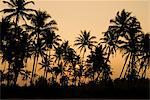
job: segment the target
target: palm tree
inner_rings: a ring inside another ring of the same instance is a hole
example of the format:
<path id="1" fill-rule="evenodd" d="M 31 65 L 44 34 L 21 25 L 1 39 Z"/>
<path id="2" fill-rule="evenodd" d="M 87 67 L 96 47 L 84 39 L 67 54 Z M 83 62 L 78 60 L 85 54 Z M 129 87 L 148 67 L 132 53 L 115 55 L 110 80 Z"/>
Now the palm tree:
<path id="1" fill-rule="evenodd" d="M 39 55 L 39 53 L 43 54 L 41 56 L 45 54 L 44 52 L 46 51 L 46 46 L 51 46 L 49 45 L 48 45 L 49 39 L 47 38 L 52 38 L 48 36 L 48 33 L 50 33 L 54 31 L 55 30 L 59 30 L 55 27 L 56 23 L 54 20 L 52 20 L 48 22 L 46 21 L 50 18 L 52 17 L 49 14 L 48 15 L 46 11 L 42 12 L 43 11 L 36 11 L 36 14 L 34 14 L 30 15 L 31 19 L 31 22 L 32 26 L 30 25 L 24 25 L 28 31 L 32 31 L 31 32 L 30 36 L 33 41 L 36 41 L 34 42 L 35 48 L 34 59 L 32 73 L 31 81 L 32 83 L 33 76 L 36 69 L 35 67 L 35 63 L 36 61 L 36 66 L 37 66 Z M 47 36 L 49 37 L 46 37 Z M 43 43 L 40 43 L 41 42 Z"/>
<path id="2" fill-rule="evenodd" d="M 19 0 L 10 0 L 6 1 L 4 0 L 3 3 L 8 5 L 9 8 L 6 8 L 0 11 L 0 12 L 4 12 L 4 14 L 7 13 L 7 15 L 8 13 L 7 18 L 10 18 L 8 19 L 15 17 L 15 22 L 17 26 L 19 22 L 19 20 L 20 16 L 25 22 L 25 19 L 29 17 L 29 13 L 27 12 L 34 12 L 35 10 L 28 8 L 25 7 L 30 4 L 34 4 L 34 2 L 33 1 Z"/>
<path id="3" fill-rule="evenodd" d="M 91 63 L 92 66 L 89 67 L 92 67 L 93 77 L 93 82 L 94 80 L 95 71 L 97 74 L 97 76 L 96 80 L 97 82 L 100 77 L 101 72 L 102 74 L 102 78 L 100 79 L 105 80 L 107 80 L 105 81 L 110 80 L 110 76 L 111 72 L 110 67 L 108 64 L 108 59 L 106 57 L 107 53 L 104 52 L 104 47 L 103 49 L 101 44 L 100 46 L 96 46 L 95 51 L 93 51 L 92 50 L 91 55 L 88 56 L 88 58 L 87 62 L 90 63 Z"/>
<path id="4" fill-rule="evenodd" d="M 40 69 L 43 69 L 44 67 L 44 75 L 43 75 L 47 80 L 47 75 L 48 71 L 51 71 L 49 70 L 53 71 L 52 70 L 50 63 L 51 62 L 52 62 L 48 56 L 49 55 L 45 55 L 42 60 L 42 61 L 43 62 L 38 64 L 42 65 Z"/>
<path id="5" fill-rule="evenodd" d="M 34 50 L 33 51 L 34 59 L 32 73 L 31 82 L 32 84 L 32 80 L 33 78 L 34 79 L 34 75 L 36 72 L 36 70 L 38 62 L 39 57 L 43 57 L 47 54 L 45 54 L 46 50 L 46 45 L 43 39 L 38 39 L 37 42 L 33 42 L 33 48 Z M 35 68 L 34 69 L 34 67 L 35 67 Z M 33 81 L 34 81 L 34 80 L 33 80 Z"/>
<path id="6" fill-rule="evenodd" d="M 44 38 L 47 40 L 45 40 L 47 48 L 49 48 L 50 49 L 49 52 L 49 57 L 50 55 L 50 51 L 52 49 L 55 48 L 56 49 L 59 45 L 59 41 L 61 41 L 60 36 L 55 34 L 55 33 L 53 30 L 51 33 L 51 30 L 48 30 L 44 36 Z"/>
<path id="7" fill-rule="evenodd" d="M 133 69 L 133 62 L 134 64 L 135 62 L 136 49 L 137 45 L 139 36 L 138 35 L 141 31 L 140 23 L 139 23 L 135 17 L 129 16 L 132 14 L 129 12 L 127 12 L 123 9 L 121 12 L 117 12 L 117 14 L 115 18 L 116 19 L 111 19 L 110 21 L 112 25 L 109 27 L 109 31 L 110 29 L 113 35 L 115 32 L 115 36 L 114 34 L 113 38 L 116 42 L 115 44 L 120 47 L 121 51 L 123 50 L 125 51 L 123 55 L 123 56 L 126 55 L 125 62 L 122 70 L 120 76 L 121 77 L 125 66 L 127 62 L 129 57 L 132 59 L 130 59 L 132 63 L 132 64 L 130 62 L 130 68 L 131 66 L 132 65 L 132 68 L 130 69 Z M 124 38 L 126 40 L 124 40 L 120 38 Z M 128 68 L 127 69 L 128 71 Z"/>
<path id="8" fill-rule="evenodd" d="M 93 39 L 97 39 L 96 38 L 95 36 L 90 36 L 90 32 L 83 31 L 85 32 L 81 31 L 81 35 L 80 33 L 79 37 L 76 38 L 74 46 L 78 46 L 78 49 L 80 49 L 80 53 L 81 53 L 83 49 L 83 61 L 84 59 L 85 52 L 87 51 L 87 49 L 93 50 L 92 49 L 95 45 L 95 43 L 98 43 Z"/>
<path id="9" fill-rule="evenodd" d="M 62 63 L 63 57 L 63 52 L 64 52 L 61 44 L 60 46 L 58 46 L 55 50 L 55 51 L 54 55 L 53 55 L 55 59 L 54 62 L 58 64 L 56 65 L 60 65 L 61 61 Z"/>
<path id="10" fill-rule="evenodd" d="M 110 55 L 115 53 L 117 51 L 118 47 L 117 43 L 118 41 L 118 35 L 114 32 L 113 31 L 110 27 L 107 32 L 104 32 L 104 38 L 99 39 L 103 41 L 99 44 L 103 43 L 101 44 L 104 44 L 104 48 L 106 53 L 107 53 L 107 58 L 106 62 L 109 61 Z"/>
<path id="11" fill-rule="evenodd" d="M 25 72 L 20 74 L 24 75 L 23 76 L 22 80 L 25 80 L 26 81 L 25 85 L 27 85 L 27 80 L 30 79 L 30 75 L 31 71 L 26 70 L 22 72 Z"/>
<path id="12" fill-rule="evenodd" d="M 17 32 L 17 33 L 13 35 L 15 35 L 14 37 L 16 38 L 12 38 L 15 40 L 11 40 L 12 44 L 12 50 L 11 52 L 13 53 L 12 66 L 13 69 L 15 74 L 14 85 L 16 85 L 17 80 L 19 73 L 22 69 L 22 68 L 26 67 L 24 65 L 25 58 L 27 57 L 26 55 L 27 53 L 25 52 L 29 52 L 25 49 L 28 47 L 27 38 L 28 40 L 28 35 L 21 27 L 17 26 L 17 30 L 16 27 L 13 32 Z"/>
<path id="13" fill-rule="evenodd" d="M 139 49 L 139 53 L 140 59 L 139 57 L 140 62 L 140 66 L 138 74 L 141 70 L 141 69 L 145 69 L 144 70 L 142 74 L 142 79 L 144 76 L 144 79 L 146 75 L 146 71 L 150 65 L 150 52 L 149 48 L 150 38 L 150 34 L 149 33 L 143 34 L 145 33 L 141 34 L 141 37 Z"/>
<path id="14" fill-rule="evenodd" d="M 12 47 L 11 43 L 12 44 L 11 42 L 12 38 L 12 31 L 11 33 L 12 29 L 12 28 L 14 24 L 11 22 L 10 23 L 10 19 L 4 18 L 2 18 L 2 20 L 0 24 L 1 29 L 0 34 L 0 46 L 1 44 L 0 48 L 0 52 L 2 56 L 1 57 L 2 61 L 1 59 L 2 63 L 1 61 L 2 65 L 5 61 L 5 64 L 7 61 L 9 65 L 8 66 L 10 69 L 11 65 L 13 56 L 11 51 L 12 51 L 11 45 Z M 8 80 L 7 80 L 8 81 L 8 85 L 10 81 Z M 9 78 L 5 78 L 7 79 Z"/>
<path id="15" fill-rule="evenodd" d="M 128 33 L 127 33 L 123 36 L 125 40 L 119 40 L 119 42 L 118 42 L 120 45 L 120 49 L 124 51 L 123 57 L 125 54 L 126 56 L 124 67 L 128 59 L 130 60 L 127 68 L 126 73 L 128 72 L 129 76 L 130 74 L 132 78 L 131 79 L 135 78 L 137 77 L 136 73 L 137 75 L 136 68 L 136 63 L 137 65 L 136 59 L 138 59 L 138 53 L 137 55 L 138 51 L 139 42 L 141 31 L 141 29 L 140 24 L 134 16 L 130 21 L 131 22 L 129 26 L 130 28 L 128 29 Z M 133 77 L 134 76 L 136 77 Z"/>
<path id="16" fill-rule="evenodd" d="M 8 1 L 3 1 L 3 3 L 8 4 L 9 8 L 4 9 L 0 11 L 1 12 L 9 14 L 6 16 L 6 20 L 10 19 L 14 17 L 15 17 L 15 27 L 11 32 L 11 36 L 7 34 L 10 38 L 9 37 L 10 44 L 8 43 L 9 44 L 10 52 L 12 53 L 11 56 L 11 62 L 9 62 L 9 68 L 10 70 L 10 67 L 12 67 L 13 70 L 15 75 L 14 80 L 14 85 L 16 85 L 17 80 L 19 72 L 24 66 L 23 63 L 25 56 L 25 52 L 20 52 L 20 50 L 27 50 L 24 48 L 26 48 L 25 46 L 21 47 L 20 48 L 20 44 L 23 44 L 21 43 L 25 41 L 21 38 L 24 38 L 23 35 L 22 29 L 19 27 L 18 22 L 19 24 L 19 20 L 20 16 L 26 23 L 25 18 L 29 17 L 29 13 L 27 12 L 32 12 L 35 10 L 26 8 L 27 5 L 31 3 L 34 4 L 34 2 L 32 1 L 27 2 L 24 0 L 10 0 Z M 10 66 L 10 63 L 12 65 Z M 14 49 L 16 48 L 17 50 Z"/>
<path id="17" fill-rule="evenodd" d="M 8 45 L 11 39 L 12 33 L 11 32 L 13 24 L 13 23 L 10 22 L 10 19 L 4 18 L 3 17 L 0 25 L 1 29 L 0 34 L 0 46 L 1 44 L 0 50 L 2 54 L 2 63 L 6 61 L 10 62 L 11 59 L 9 54 L 9 57 L 7 54 L 11 51 L 8 49 Z"/>

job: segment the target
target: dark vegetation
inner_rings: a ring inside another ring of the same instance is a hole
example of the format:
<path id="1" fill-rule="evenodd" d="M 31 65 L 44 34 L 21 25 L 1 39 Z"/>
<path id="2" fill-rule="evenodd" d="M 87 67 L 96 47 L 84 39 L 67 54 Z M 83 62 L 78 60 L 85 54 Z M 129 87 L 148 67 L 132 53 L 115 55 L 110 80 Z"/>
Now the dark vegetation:
<path id="1" fill-rule="evenodd" d="M 72 97 L 79 98 L 149 98 L 149 84 L 150 80 L 146 78 L 146 72 L 150 65 L 150 50 L 149 46 L 150 40 L 150 34 L 143 32 L 139 22 L 136 17 L 132 16 L 130 12 L 123 10 L 120 12 L 118 11 L 115 18 L 110 20 L 110 25 L 107 31 L 103 33 L 103 37 L 99 41 L 95 41 L 96 37 L 91 35 L 91 33 L 86 31 L 81 31 L 81 34 L 77 37 L 75 41 L 74 46 L 78 47 L 80 53 L 79 56 L 71 45 L 69 45 L 69 41 L 62 41 L 61 37 L 57 34 L 58 28 L 56 27 L 57 23 L 52 18 L 46 11 L 35 10 L 25 7 L 30 4 L 34 4 L 34 1 L 20 0 L 8 0 L 2 2 L 10 6 L 0 11 L 5 16 L 1 19 L 0 26 L 0 49 L 1 63 L 0 78 L 1 94 L 1 98 L 74 98 Z M 119 78 L 112 80 L 111 76 L 113 73 L 110 64 L 110 56 L 114 55 L 119 49 L 121 51 L 122 55 L 125 59 L 124 64 L 122 68 Z M 23 82 L 25 80 L 25 85 L 21 87 L 18 84 L 21 77 Z M 33 59 L 33 66 L 27 66 L 29 60 Z M 43 75 L 38 75 L 37 70 L 43 70 Z M 90 50 L 90 54 L 86 56 L 87 50 Z M 32 67 L 31 71 L 28 70 L 28 67 Z M 42 67 L 39 69 L 38 66 Z"/>

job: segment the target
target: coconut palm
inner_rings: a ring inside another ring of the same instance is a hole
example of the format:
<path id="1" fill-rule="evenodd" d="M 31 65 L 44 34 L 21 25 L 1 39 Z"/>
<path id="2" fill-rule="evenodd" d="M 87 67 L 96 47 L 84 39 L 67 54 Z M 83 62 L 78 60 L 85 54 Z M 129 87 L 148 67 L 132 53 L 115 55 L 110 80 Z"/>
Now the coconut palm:
<path id="1" fill-rule="evenodd" d="M 137 56 L 138 58 L 138 53 L 137 55 L 138 51 L 139 42 L 141 31 L 141 29 L 140 24 L 134 16 L 130 21 L 130 24 L 127 33 L 123 36 L 125 40 L 119 40 L 119 42 L 118 42 L 120 45 L 120 49 L 124 51 L 124 54 L 122 55 L 126 55 L 125 63 L 125 65 L 128 59 L 130 60 L 127 68 L 126 73 L 129 73 L 127 74 L 131 75 L 132 78 L 131 79 L 135 78 L 138 76 L 136 74 L 137 70 L 136 72 L 137 68 L 136 66 L 137 64 L 136 59 L 138 59 Z M 135 76 L 136 77 L 132 77 L 132 75 Z M 132 74 L 134 73 L 134 75 Z M 132 72 L 133 70 L 133 73 Z"/>
<path id="2" fill-rule="evenodd" d="M 126 12 L 124 8 L 121 12 L 118 11 L 116 15 L 115 19 L 112 19 L 111 18 L 110 23 L 113 24 L 108 27 L 116 33 L 114 34 L 118 34 L 120 36 L 121 35 L 122 36 L 128 32 L 128 27 L 129 29 L 130 20 L 133 18 L 129 15 L 131 15 L 131 12 Z"/>
<path id="3" fill-rule="evenodd" d="M 23 75 L 22 80 L 26 81 L 25 85 L 27 85 L 27 80 L 31 78 L 30 77 L 31 71 L 25 70 L 23 70 L 23 73 L 20 73 Z"/>
<path id="4" fill-rule="evenodd" d="M 0 50 L 2 54 L 2 63 L 6 61 L 10 62 L 11 58 L 10 54 L 8 57 L 8 53 L 11 51 L 8 49 L 8 44 L 9 44 L 11 39 L 13 38 L 11 38 L 12 34 L 11 32 L 13 25 L 14 24 L 10 22 L 10 19 L 4 18 L 3 17 L 0 25 L 1 29 L 0 34 L 0 46 L 1 44 Z"/>
<path id="5" fill-rule="evenodd" d="M 25 60 L 25 58 L 29 57 L 26 55 L 28 51 L 27 52 L 28 43 L 27 38 L 28 40 L 28 34 L 20 27 L 18 25 L 16 29 L 16 26 L 13 32 L 17 33 L 13 35 L 15 35 L 13 39 L 15 40 L 11 40 L 12 44 L 12 50 L 11 52 L 13 53 L 12 66 L 13 69 L 15 74 L 14 84 L 16 84 L 19 73 L 25 66 L 24 64 Z"/>
<path id="6" fill-rule="evenodd" d="M 120 76 L 121 77 L 126 64 L 128 60 L 129 56 L 131 56 L 132 62 L 131 60 L 132 64 L 132 66 L 135 61 L 135 56 L 136 50 L 135 50 L 137 46 L 138 40 L 138 35 L 141 31 L 141 29 L 140 24 L 135 17 L 132 17 L 130 12 L 126 12 L 125 10 L 120 11 L 122 12 L 117 12 L 117 14 L 115 18 L 116 19 L 111 19 L 110 21 L 112 25 L 108 29 L 112 31 L 112 34 L 116 34 L 113 37 L 113 39 L 117 40 L 115 44 L 118 44 L 119 48 L 120 46 L 121 51 L 123 50 L 125 51 L 123 55 L 123 56 L 126 55 L 125 62 L 122 70 Z M 120 38 L 120 37 L 125 39 L 126 40 L 120 39 Z M 130 54 L 131 53 L 133 54 Z"/>
<path id="7" fill-rule="evenodd" d="M 54 20 L 49 21 L 47 20 L 51 18 L 51 16 L 45 11 L 39 11 L 41 10 L 37 11 L 35 12 L 37 13 L 30 15 L 31 19 L 30 18 L 31 22 L 31 25 L 23 25 L 25 26 L 27 30 L 31 32 L 30 36 L 31 38 L 34 42 L 35 48 L 34 59 L 32 72 L 31 83 L 32 81 L 32 80 L 34 73 L 36 70 L 35 66 L 35 62 L 36 62 L 36 66 L 37 66 L 39 55 L 39 53 L 42 54 L 41 56 L 43 55 L 46 50 L 46 46 L 50 46 L 48 45 L 49 39 L 47 38 L 52 38 L 50 37 L 45 37 L 48 36 L 48 30 L 50 31 L 49 33 L 54 31 L 55 30 L 59 30 L 55 27 L 56 23 Z M 47 42 L 46 40 L 47 39 Z M 43 43 L 40 43 L 41 42 Z"/>
<path id="8" fill-rule="evenodd" d="M 39 63 L 41 66 L 40 70 L 41 69 L 45 68 L 44 69 L 44 75 L 43 75 L 47 80 L 47 75 L 48 71 L 50 71 L 51 70 L 52 72 L 51 64 L 49 63 L 53 62 L 49 59 L 48 55 L 45 55 L 42 59 L 42 63 Z"/>
<path id="9" fill-rule="evenodd" d="M 93 68 L 92 69 L 93 75 L 92 73 L 93 77 L 93 82 L 94 80 L 94 76 L 96 72 L 97 74 L 96 81 L 100 78 L 101 72 L 102 74 L 101 79 L 109 80 L 110 79 L 111 69 L 110 71 L 110 66 L 108 64 L 108 59 L 106 57 L 107 53 L 104 52 L 104 47 L 103 49 L 101 44 L 100 46 L 96 46 L 95 51 L 93 51 L 92 50 L 91 55 L 88 56 L 88 58 L 87 62 L 90 63 L 91 63 L 92 66 L 89 66 Z"/>
<path id="10" fill-rule="evenodd" d="M 62 45 L 61 45 L 59 46 L 55 49 L 55 51 L 54 55 L 53 55 L 55 59 L 54 62 L 57 63 L 58 66 L 62 61 L 63 59 L 63 52 Z"/>
<path id="11" fill-rule="evenodd" d="M 109 61 L 110 55 L 115 53 L 117 51 L 118 47 L 117 43 L 118 41 L 118 36 L 110 27 L 107 32 L 104 32 L 104 38 L 99 39 L 103 41 L 100 43 L 104 44 L 104 48 L 106 53 L 107 53 L 107 58 L 106 62 Z"/>
<path id="12" fill-rule="evenodd" d="M 46 41 L 42 39 L 38 39 L 37 42 L 33 42 L 33 48 L 34 50 L 33 51 L 34 59 L 32 73 L 31 82 L 32 84 L 32 78 L 34 82 L 34 75 L 36 72 L 36 70 L 38 62 L 39 57 L 43 57 L 47 54 L 45 53 L 46 51 L 46 45 L 44 41 Z M 34 69 L 34 67 L 35 67 L 35 68 Z"/>
<path id="13" fill-rule="evenodd" d="M 21 17 L 25 22 L 25 19 L 29 17 L 29 12 L 34 12 L 35 10 L 28 8 L 25 7 L 30 4 L 34 4 L 34 2 L 33 1 L 19 0 L 8 0 L 6 1 L 4 0 L 3 3 L 8 5 L 8 8 L 6 8 L 0 11 L 3 12 L 5 13 L 3 14 L 7 13 L 7 15 L 8 13 L 7 18 L 10 18 L 8 19 L 15 17 L 15 20 L 16 26 L 19 22 L 19 18 Z"/>
<path id="14" fill-rule="evenodd" d="M 92 49 L 95 45 L 95 43 L 98 43 L 93 39 L 97 39 L 96 38 L 95 36 L 90 36 L 90 32 L 82 31 L 81 32 L 81 33 L 78 38 L 77 36 L 76 38 L 74 46 L 78 46 L 78 49 L 80 49 L 80 54 L 83 50 L 83 61 L 84 59 L 85 52 L 87 51 L 87 49 L 93 50 Z"/>
<path id="15" fill-rule="evenodd" d="M 149 68 L 150 64 L 150 51 L 149 47 L 150 39 L 150 34 L 148 33 L 144 34 L 144 32 L 141 36 L 140 44 L 139 49 L 139 53 L 140 59 L 139 57 L 140 62 L 140 66 L 138 74 L 141 70 L 142 68 L 144 70 L 142 74 L 142 79 L 144 77 L 145 79 L 146 74 L 146 70 Z"/>

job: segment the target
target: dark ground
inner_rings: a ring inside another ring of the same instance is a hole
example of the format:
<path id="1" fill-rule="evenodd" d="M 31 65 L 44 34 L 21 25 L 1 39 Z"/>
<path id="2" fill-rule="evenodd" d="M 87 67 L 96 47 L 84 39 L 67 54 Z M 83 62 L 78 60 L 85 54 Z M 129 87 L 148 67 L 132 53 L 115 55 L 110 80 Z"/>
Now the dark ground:
<path id="1" fill-rule="evenodd" d="M 135 83 L 137 84 L 132 84 L 132 85 L 125 81 L 120 81 L 122 82 L 116 81 L 118 82 L 114 82 L 111 86 L 110 84 L 104 85 L 105 84 L 94 85 L 90 84 L 86 85 L 83 85 L 79 87 L 71 86 L 62 86 L 64 87 L 57 86 L 42 86 L 44 85 L 31 87 L 8 86 L 1 86 L 1 98 L 4 99 L 15 98 L 34 99 L 46 99 L 51 98 L 55 99 L 55 98 L 59 99 L 66 98 L 94 98 L 113 99 L 150 99 L 150 88 L 149 81 L 137 82 Z"/>

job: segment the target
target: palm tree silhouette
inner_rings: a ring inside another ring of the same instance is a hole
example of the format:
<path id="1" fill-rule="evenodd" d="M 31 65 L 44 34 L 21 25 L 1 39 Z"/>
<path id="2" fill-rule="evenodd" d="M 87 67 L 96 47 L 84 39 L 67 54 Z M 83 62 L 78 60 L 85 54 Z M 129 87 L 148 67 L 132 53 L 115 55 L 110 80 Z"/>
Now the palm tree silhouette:
<path id="1" fill-rule="evenodd" d="M 123 36 L 125 40 L 119 40 L 120 48 L 121 50 L 125 50 L 124 51 L 123 57 L 125 54 L 126 56 L 124 67 L 129 57 L 130 62 L 129 60 L 129 62 L 126 72 L 127 73 L 132 77 L 132 73 L 133 74 L 138 74 L 134 72 L 136 72 L 136 66 L 137 62 L 136 64 L 136 59 L 139 59 L 137 58 L 138 56 L 138 46 L 140 45 L 138 45 L 141 32 L 141 29 L 140 24 L 135 17 L 131 17 L 133 18 L 129 21 L 132 23 L 129 24 L 128 33 L 124 34 L 124 36 Z M 133 76 L 137 77 L 137 75 L 133 75 Z M 133 70 L 133 73 L 132 72 Z"/>
<path id="2" fill-rule="evenodd" d="M 3 14 L 8 13 L 7 18 L 9 19 L 13 17 L 15 17 L 15 22 L 17 26 L 19 22 L 19 18 L 21 17 L 26 23 L 25 19 L 29 17 L 29 13 L 27 12 L 35 12 L 35 10 L 28 8 L 25 7 L 30 4 L 34 4 L 34 2 L 33 1 L 19 0 L 12 0 L 6 1 L 4 0 L 3 3 L 8 5 L 9 8 L 6 8 L 0 11 L 0 12 L 4 12 L 5 13 Z"/>
<path id="3" fill-rule="evenodd" d="M 37 65 L 38 60 L 39 56 L 39 52 L 41 55 L 41 56 L 45 54 L 44 52 L 46 51 L 46 46 L 50 46 L 50 42 L 48 38 L 53 38 L 48 36 L 50 36 L 50 34 L 47 34 L 51 32 L 52 32 L 51 35 L 56 35 L 53 33 L 53 29 L 54 30 L 59 30 L 53 25 L 56 25 L 56 22 L 53 20 L 52 20 L 48 22 L 46 21 L 50 18 L 52 17 L 45 11 L 44 12 L 39 10 L 40 11 L 36 11 L 36 14 L 34 14 L 30 15 L 31 19 L 30 18 L 31 22 L 31 25 L 23 25 L 25 26 L 27 30 L 31 31 L 30 37 L 31 37 L 34 42 L 35 40 L 34 45 L 35 45 L 34 49 L 35 47 L 34 59 L 32 72 L 31 83 L 33 78 L 34 72 L 36 71 L 35 64 L 36 61 L 36 67 Z M 57 44 L 56 41 L 55 44 Z M 46 37 L 47 35 L 48 37 Z M 56 37 L 58 37 L 57 35 Z M 52 44 L 51 45 L 52 47 Z"/>
<path id="4" fill-rule="evenodd" d="M 110 75 L 112 74 L 110 68 L 110 66 L 108 64 L 109 61 L 106 57 L 107 53 L 104 52 L 104 48 L 102 48 L 102 45 L 98 45 L 100 46 L 96 46 L 95 51 L 92 51 L 90 55 L 89 54 L 87 62 L 90 63 L 91 63 L 92 66 L 89 67 L 92 67 L 92 71 L 91 71 L 93 74 L 92 73 L 93 77 L 93 82 L 95 78 L 94 77 L 95 73 L 97 73 L 98 74 L 96 78 L 96 80 L 97 82 L 100 77 L 101 73 L 102 73 L 101 79 L 104 80 L 110 80 Z"/>
<path id="5" fill-rule="evenodd" d="M 48 30 L 45 34 L 44 36 L 46 45 L 48 49 L 49 48 L 50 49 L 49 52 L 49 57 L 50 55 L 50 50 L 54 48 L 56 49 L 59 45 L 59 41 L 61 41 L 60 36 L 55 34 L 55 32 L 51 30 Z M 51 33 L 51 31 L 52 31 L 52 32 Z"/>
<path id="6" fill-rule="evenodd" d="M 110 21 L 112 25 L 108 29 L 112 31 L 112 34 L 116 33 L 115 34 L 113 37 L 114 40 L 115 38 L 116 43 L 114 44 L 119 44 L 116 46 L 119 46 L 122 52 L 123 49 L 125 51 L 123 55 L 123 56 L 126 55 L 125 62 L 122 70 L 120 76 L 121 77 L 126 64 L 128 60 L 129 56 L 132 56 L 129 58 L 133 58 L 131 59 L 130 59 L 132 63 L 132 66 L 134 62 L 135 64 L 135 58 L 136 48 L 138 40 L 138 35 L 140 31 L 141 33 L 141 29 L 140 24 L 135 17 L 130 16 L 131 14 L 130 12 L 126 12 L 124 9 L 120 12 L 117 12 L 117 14 L 115 18 L 116 19 L 111 19 Z M 120 40 L 119 37 L 122 37 L 126 40 Z"/>
<path id="7" fill-rule="evenodd" d="M 10 55 L 8 57 L 8 52 L 9 54 L 11 50 L 8 49 L 8 45 L 11 39 L 12 34 L 11 36 L 12 33 L 11 32 L 13 24 L 13 23 L 10 22 L 10 19 L 4 18 L 3 17 L 0 25 L 1 29 L 0 34 L 0 45 L 1 45 L 0 49 L 2 56 L 2 63 L 6 62 L 7 61 L 8 61 L 10 65 L 11 58 L 12 59 Z"/>
<path id="8" fill-rule="evenodd" d="M 140 66 L 138 74 L 141 70 L 141 69 L 145 69 L 144 70 L 142 74 L 142 78 L 145 78 L 146 74 L 146 71 L 150 65 L 150 52 L 149 48 L 150 38 L 150 34 L 149 33 L 143 34 L 145 33 L 141 34 L 141 37 L 139 49 L 139 53 L 140 59 L 139 57 L 140 62 Z"/>
<path id="9" fill-rule="evenodd" d="M 99 44 L 103 43 L 101 44 L 104 44 L 104 48 L 106 53 L 107 53 L 107 58 L 106 62 L 108 62 L 111 54 L 113 54 L 117 51 L 118 47 L 117 43 L 118 41 L 118 35 L 109 27 L 108 31 L 106 32 L 104 32 L 104 38 L 99 39 L 103 41 Z"/>
<path id="10" fill-rule="evenodd" d="M 26 80 L 30 79 L 30 75 L 31 71 L 25 70 L 23 70 L 22 76 L 23 74 L 22 80 L 26 81 L 25 86 L 26 86 L 28 81 Z"/>
<path id="11" fill-rule="evenodd" d="M 83 61 L 84 59 L 85 52 L 87 51 L 87 49 L 93 50 L 92 49 L 95 45 L 95 43 L 98 43 L 93 39 L 97 39 L 96 38 L 95 36 L 90 36 L 90 32 L 82 31 L 81 32 L 81 33 L 78 38 L 77 36 L 76 39 L 74 42 L 75 42 L 74 46 L 78 46 L 78 49 L 80 49 L 80 53 L 81 53 L 83 49 Z"/>
<path id="12" fill-rule="evenodd" d="M 43 75 L 47 80 L 47 75 L 48 71 L 50 71 L 51 70 L 52 72 L 51 64 L 50 63 L 52 62 L 50 58 L 49 59 L 48 55 L 45 55 L 42 60 L 42 61 L 43 62 L 38 64 L 42 65 L 40 69 L 43 69 L 44 67 L 44 75 Z"/>
<path id="13" fill-rule="evenodd" d="M 12 64 L 11 65 L 11 66 L 9 65 L 9 69 L 10 69 L 10 67 L 12 67 L 14 71 L 15 76 L 14 79 L 14 85 L 16 85 L 17 80 L 19 72 L 24 66 L 23 63 L 23 59 L 24 61 L 25 55 L 24 57 L 25 52 L 20 52 L 19 49 L 22 50 L 25 50 L 25 47 L 23 47 L 23 49 L 20 46 L 21 43 L 22 45 L 22 40 L 24 42 L 22 39 L 24 31 L 23 33 L 22 31 L 18 24 L 19 24 L 19 18 L 22 17 L 22 18 L 26 23 L 25 18 L 28 17 L 29 13 L 27 12 L 31 12 L 35 10 L 26 8 L 27 5 L 31 3 L 35 4 L 34 3 L 33 1 L 26 2 L 25 0 L 11 0 L 7 1 L 3 1 L 3 3 L 8 4 L 9 8 L 4 9 L 0 11 L 1 12 L 6 13 L 8 14 L 5 19 L 8 20 L 10 19 L 11 21 L 11 18 L 15 17 L 15 21 L 14 21 L 15 26 L 10 33 L 11 33 L 11 36 L 7 34 L 5 35 L 10 37 L 9 40 L 11 45 L 9 45 L 10 51 L 12 56 L 10 56 L 11 62 L 9 60 L 9 64 Z M 15 48 L 17 48 L 16 52 L 15 49 Z M 9 44 L 8 41 L 7 43 Z M 19 61 L 18 63 L 16 62 Z"/>
<path id="14" fill-rule="evenodd" d="M 4 18 L 3 17 L 0 25 L 1 29 L 0 34 L 0 46 L 1 44 L 0 51 L 1 55 L 2 53 L 1 59 L 2 57 L 2 63 L 1 61 L 2 65 L 4 62 L 8 62 L 8 68 L 10 69 L 12 61 L 13 55 L 11 51 L 12 51 L 11 45 L 12 47 L 11 43 L 12 44 L 11 42 L 12 38 L 12 33 L 11 33 L 13 25 L 14 25 L 11 21 L 10 23 L 10 19 Z M 10 83 L 10 81 L 7 77 L 6 79 L 8 82 L 9 85 Z M 7 70 L 8 72 L 11 70 Z"/>

